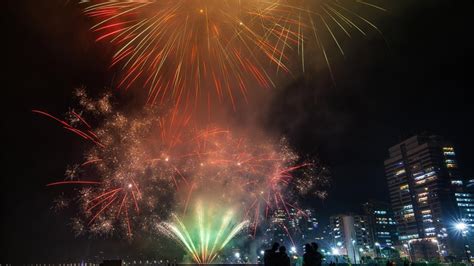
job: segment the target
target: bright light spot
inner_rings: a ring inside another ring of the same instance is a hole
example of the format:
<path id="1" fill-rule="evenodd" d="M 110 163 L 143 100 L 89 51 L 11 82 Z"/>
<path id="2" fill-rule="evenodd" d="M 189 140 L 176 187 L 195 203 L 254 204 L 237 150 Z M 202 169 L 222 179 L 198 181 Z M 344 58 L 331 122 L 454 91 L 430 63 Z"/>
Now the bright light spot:
<path id="1" fill-rule="evenodd" d="M 236 164 L 239 166 L 241 166 L 241 163 L 239 162 Z"/>
<path id="2" fill-rule="evenodd" d="M 297 251 L 295 246 L 292 246 L 290 249 L 290 250 L 292 253 L 296 253 L 296 251 Z"/>
<path id="3" fill-rule="evenodd" d="M 339 255 L 339 249 L 337 248 L 332 248 L 331 251 L 332 255 Z"/>
<path id="4" fill-rule="evenodd" d="M 240 258 L 240 254 L 241 253 L 237 252 L 233 255 L 237 258 Z"/>
<path id="5" fill-rule="evenodd" d="M 342 242 L 337 242 L 337 246 L 342 246 Z"/>
<path id="6" fill-rule="evenodd" d="M 243 25 L 243 22 L 239 22 L 239 25 Z"/>
<path id="7" fill-rule="evenodd" d="M 128 184 L 128 188 L 132 188 L 132 184 L 130 184 L 132 183 Z"/>
<path id="8" fill-rule="evenodd" d="M 204 10 L 202 9 L 199 10 L 200 13 L 204 13 Z"/>
<path id="9" fill-rule="evenodd" d="M 168 162 L 169 160 L 168 156 L 167 158 L 166 156 L 165 161 Z"/>
<path id="10" fill-rule="evenodd" d="M 261 250 L 260 253 L 262 255 L 264 255 L 265 251 L 263 250 Z"/>
<path id="11" fill-rule="evenodd" d="M 376 242 L 375 241 L 375 246 L 380 247 L 380 243 Z"/>
<path id="12" fill-rule="evenodd" d="M 464 231 L 468 228 L 467 227 L 466 223 L 462 222 L 459 222 L 455 224 L 455 228 L 460 231 Z"/>

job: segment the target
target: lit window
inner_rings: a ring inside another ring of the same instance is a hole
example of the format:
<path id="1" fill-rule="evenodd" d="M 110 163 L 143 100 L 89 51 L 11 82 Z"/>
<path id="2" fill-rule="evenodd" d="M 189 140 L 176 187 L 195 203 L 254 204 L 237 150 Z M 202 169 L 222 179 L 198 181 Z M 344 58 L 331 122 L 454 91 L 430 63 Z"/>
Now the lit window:
<path id="1" fill-rule="evenodd" d="M 409 188 L 409 185 L 407 184 L 403 184 L 405 185 L 400 186 L 400 190 L 407 190 L 408 192 Z"/>
<path id="2" fill-rule="evenodd" d="M 426 197 L 422 197 L 417 200 L 421 203 L 426 203 L 428 198 Z"/>
<path id="3" fill-rule="evenodd" d="M 418 196 L 419 197 L 423 197 L 428 196 L 428 192 L 421 192 L 423 193 L 419 193 Z"/>
<path id="4" fill-rule="evenodd" d="M 398 176 L 405 173 L 406 172 L 405 169 L 400 169 L 402 170 L 398 170 L 395 174 L 397 176 Z"/>

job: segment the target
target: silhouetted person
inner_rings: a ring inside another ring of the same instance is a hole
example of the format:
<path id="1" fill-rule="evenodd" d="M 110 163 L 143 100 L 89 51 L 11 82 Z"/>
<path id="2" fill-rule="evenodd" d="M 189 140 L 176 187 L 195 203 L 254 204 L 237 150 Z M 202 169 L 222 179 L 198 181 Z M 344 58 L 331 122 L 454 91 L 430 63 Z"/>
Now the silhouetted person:
<path id="1" fill-rule="evenodd" d="M 315 254 L 314 254 L 312 246 L 309 244 L 305 244 L 304 249 L 305 247 L 305 252 L 303 256 L 303 266 L 314 266 L 316 265 L 316 261 Z"/>
<path id="2" fill-rule="evenodd" d="M 386 266 L 392 266 L 392 263 L 389 259 L 386 264 Z"/>
<path id="3" fill-rule="evenodd" d="M 290 258 L 286 252 L 286 247 L 284 246 L 280 246 L 279 251 L 280 252 L 276 253 L 276 265 L 279 266 L 290 266 Z"/>
<path id="4" fill-rule="evenodd" d="M 317 243 L 313 242 L 311 244 L 312 252 L 314 256 L 315 264 L 317 266 L 321 266 L 323 257 L 321 253 L 318 251 L 319 247 Z"/>
<path id="5" fill-rule="evenodd" d="M 410 264 L 408 260 L 406 258 L 404 261 L 404 266 L 409 266 Z"/>
<path id="6" fill-rule="evenodd" d="M 277 255 L 276 253 L 280 245 L 278 245 L 280 244 L 275 242 L 272 247 L 271 249 L 265 250 L 264 255 L 264 265 L 267 266 L 276 266 L 277 260 Z"/>

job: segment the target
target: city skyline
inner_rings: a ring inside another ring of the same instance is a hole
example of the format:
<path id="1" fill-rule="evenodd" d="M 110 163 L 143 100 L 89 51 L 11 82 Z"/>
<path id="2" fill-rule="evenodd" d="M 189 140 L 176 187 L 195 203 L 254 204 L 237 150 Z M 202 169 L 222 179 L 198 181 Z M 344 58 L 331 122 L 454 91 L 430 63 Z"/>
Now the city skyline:
<path id="1" fill-rule="evenodd" d="M 365 39 L 354 37 L 354 45 L 348 48 L 344 57 L 333 56 L 334 80 L 325 69 L 296 75 L 282 83 L 272 93 L 268 104 L 260 106 L 258 101 L 231 116 L 232 123 L 250 124 L 249 120 L 256 121 L 272 135 L 286 137 L 291 147 L 300 154 L 321 160 L 331 173 L 331 185 L 326 199 L 305 198 L 301 200 L 302 207 L 314 209 L 319 226 L 329 224 L 329 216 L 344 213 L 362 214 L 362 204 L 372 199 L 390 202 L 383 161 L 389 156 L 387 149 L 414 135 L 428 132 L 442 136 L 451 141 L 456 153 L 457 161 L 463 177 L 474 178 L 474 126 L 472 120 L 474 110 L 466 94 L 474 87 L 468 70 L 474 55 L 468 42 L 448 39 L 465 35 L 469 18 L 468 9 L 473 5 L 466 0 L 456 4 L 425 0 L 417 3 L 403 1 L 398 4 L 386 3 L 389 15 L 378 19 L 378 26 L 383 35 L 372 33 Z M 96 95 L 114 83 L 117 77 L 108 65 L 112 52 L 104 43 L 96 43 L 79 8 L 57 0 L 43 5 L 31 1 L 7 4 L 8 21 L 15 26 L 7 27 L 7 34 L 13 41 L 7 43 L 7 73 L 5 115 L 2 136 L 6 143 L 2 155 L 6 170 L 0 185 L 6 189 L 2 194 L 2 246 L 7 246 L 4 259 L 13 259 L 24 256 L 27 261 L 46 260 L 60 254 L 69 257 L 79 257 L 85 253 L 152 253 L 152 238 L 129 243 L 120 241 L 115 237 L 91 240 L 88 236 L 76 237 L 71 230 L 70 216 L 56 214 L 50 204 L 57 194 L 45 187 L 50 181 L 63 178 L 65 166 L 81 159 L 82 155 L 75 151 L 84 148 L 85 144 L 32 114 L 30 110 L 40 108 L 59 114 L 66 113 L 71 103 L 70 94 L 75 87 L 86 86 Z M 133 90 L 128 94 L 115 90 L 118 100 L 131 106 L 138 101 Z M 439 28 L 449 33 L 446 39 L 438 40 Z M 447 19 L 442 19 L 447 12 L 463 14 Z M 224 110 L 225 115 L 234 111 Z M 426 6 L 432 7 L 426 13 Z"/>

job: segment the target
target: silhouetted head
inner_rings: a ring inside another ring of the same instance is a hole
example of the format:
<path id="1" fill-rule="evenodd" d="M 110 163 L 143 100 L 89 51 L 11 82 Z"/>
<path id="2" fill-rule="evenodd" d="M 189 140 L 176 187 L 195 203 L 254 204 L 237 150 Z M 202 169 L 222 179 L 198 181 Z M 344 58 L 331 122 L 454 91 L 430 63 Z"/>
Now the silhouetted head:
<path id="1" fill-rule="evenodd" d="M 278 244 L 280 243 L 275 242 L 272 247 L 272 250 L 277 251 L 280 245 Z"/>
<path id="2" fill-rule="evenodd" d="M 315 251 L 317 251 L 319 247 L 317 243 L 316 242 L 312 242 L 311 245 L 312 249 Z"/>
<path id="3" fill-rule="evenodd" d="M 311 252 L 312 248 L 310 244 L 305 244 L 304 247 L 306 253 Z"/>
<path id="4" fill-rule="evenodd" d="M 282 253 L 286 253 L 286 247 L 284 246 L 280 246 L 279 248 L 279 252 Z"/>

